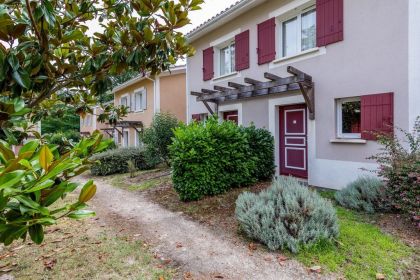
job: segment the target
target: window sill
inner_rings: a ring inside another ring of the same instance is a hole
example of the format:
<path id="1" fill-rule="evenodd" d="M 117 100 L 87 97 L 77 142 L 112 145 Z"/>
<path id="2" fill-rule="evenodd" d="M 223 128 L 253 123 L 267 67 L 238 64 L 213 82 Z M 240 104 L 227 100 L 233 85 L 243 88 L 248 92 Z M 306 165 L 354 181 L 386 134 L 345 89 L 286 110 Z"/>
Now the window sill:
<path id="1" fill-rule="evenodd" d="M 366 144 L 367 142 L 367 140 L 361 139 L 352 139 L 338 138 L 336 139 L 332 139 L 331 138 L 330 143 L 335 143 L 354 144 Z"/>
<path id="2" fill-rule="evenodd" d="M 294 55 L 289 56 L 285 57 L 279 58 L 273 61 L 274 64 L 277 64 L 282 62 L 291 60 L 297 58 L 303 57 L 308 55 L 320 52 L 320 48 L 318 47 L 310 49 L 309 50 L 303 51 Z"/>
<path id="3" fill-rule="evenodd" d="M 239 73 L 240 72 L 236 71 L 234 72 L 220 76 L 213 78 L 212 81 L 218 81 L 228 78 L 233 77 L 238 75 Z"/>

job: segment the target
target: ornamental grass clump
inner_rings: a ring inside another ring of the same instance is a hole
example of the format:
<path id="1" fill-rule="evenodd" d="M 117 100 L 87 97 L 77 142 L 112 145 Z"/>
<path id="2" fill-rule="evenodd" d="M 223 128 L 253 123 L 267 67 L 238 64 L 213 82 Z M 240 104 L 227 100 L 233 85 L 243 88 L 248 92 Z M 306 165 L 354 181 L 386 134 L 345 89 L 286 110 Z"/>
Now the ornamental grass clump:
<path id="1" fill-rule="evenodd" d="M 321 240 L 330 240 L 336 238 L 339 233 L 337 216 L 331 202 L 321 197 L 315 192 L 301 185 L 296 179 L 289 177 L 281 177 L 276 179 L 271 187 L 258 194 L 246 192 L 241 194 L 236 201 L 236 208 L 235 213 L 241 228 L 245 232 L 248 237 L 259 241 L 268 246 L 269 250 L 287 249 L 296 254 L 302 246 L 309 246 Z"/>
<path id="2" fill-rule="evenodd" d="M 375 177 L 371 176 L 363 176 L 352 182 L 347 185 L 343 190 L 336 192 L 335 196 L 335 200 L 342 206 L 346 208 L 362 211 L 369 213 L 373 213 L 379 210 L 384 210 L 386 209 L 384 189 L 384 185 L 382 181 Z"/>

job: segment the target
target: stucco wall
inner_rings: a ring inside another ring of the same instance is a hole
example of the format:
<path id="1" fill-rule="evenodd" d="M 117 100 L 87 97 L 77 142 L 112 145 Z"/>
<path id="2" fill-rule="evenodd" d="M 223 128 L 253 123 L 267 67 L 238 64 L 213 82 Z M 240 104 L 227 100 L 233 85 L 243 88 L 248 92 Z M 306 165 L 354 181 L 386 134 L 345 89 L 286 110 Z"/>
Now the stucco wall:
<path id="1" fill-rule="evenodd" d="M 228 81 L 243 83 L 244 76 L 263 81 L 263 73 L 268 72 L 281 76 L 287 76 L 286 67 L 291 65 L 313 76 L 316 90 L 316 116 L 314 156 L 320 159 L 361 162 L 367 162 L 366 158 L 376 152 L 378 147 L 375 142 L 370 141 L 366 144 L 332 144 L 329 140 L 335 138 L 336 131 L 335 98 L 348 97 L 385 92 L 395 92 L 395 124 L 404 129 L 408 128 L 408 13 L 408 5 L 406 1 L 383 0 L 344 0 L 344 41 L 327 46 L 311 57 L 304 59 L 300 58 L 277 64 L 273 63 L 257 66 L 257 24 L 269 18 L 271 13 L 283 5 L 293 1 L 269 1 L 257 7 L 192 43 L 197 51 L 196 55 L 188 60 L 187 72 L 190 90 L 198 91 L 202 88 L 212 89 L 214 85 L 227 86 Z M 202 50 L 209 47 L 210 43 L 234 31 L 244 31 L 250 29 L 250 62 L 251 68 L 240 72 L 234 77 L 218 81 L 202 81 Z M 270 97 L 242 101 L 243 124 L 253 121 L 258 126 L 269 127 L 269 100 L 282 95 L 278 94 Z M 193 113 L 208 112 L 201 103 L 197 103 L 194 96 L 189 96 L 188 113 L 190 118 Z"/>
<path id="2" fill-rule="evenodd" d="M 132 111 L 127 116 L 122 119 L 128 121 L 139 121 L 143 122 L 144 127 L 148 127 L 151 123 L 153 118 L 154 112 L 154 84 L 151 80 L 145 79 L 118 91 L 114 95 L 114 105 L 120 106 L 120 99 L 126 94 L 130 95 L 132 100 L 134 98 L 134 94 L 135 90 L 139 89 L 144 87 L 146 89 L 147 97 L 147 107 L 144 111 L 140 112 L 136 112 Z"/>
<path id="3" fill-rule="evenodd" d="M 160 112 L 168 112 L 175 115 L 180 121 L 186 122 L 186 99 L 185 101 L 186 84 L 185 80 L 186 76 L 184 72 L 176 75 L 164 76 L 160 78 Z"/>

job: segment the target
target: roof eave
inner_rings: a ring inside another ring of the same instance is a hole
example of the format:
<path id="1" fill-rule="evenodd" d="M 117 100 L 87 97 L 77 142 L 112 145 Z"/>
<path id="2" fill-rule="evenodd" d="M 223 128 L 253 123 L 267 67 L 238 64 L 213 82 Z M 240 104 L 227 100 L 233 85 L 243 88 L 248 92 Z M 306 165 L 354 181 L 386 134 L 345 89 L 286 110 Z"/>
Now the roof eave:
<path id="1" fill-rule="evenodd" d="M 266 1 L 267 0 L 243 0 L 238 2 L 229 8 L 212 18 L 202 24 L 188 33 L 187 33 L 186 37 L 188 42 L 191 43 L 196 40 L 200 38 L 209 32 L 219 27 L 235 18 L 248 11 L 252 8 Z"/>
<path id="2" fill-rule="evenodd" d="M 130 86 L 146 79 L 152 80 L 153 79 L 149 77 L 149 73 L 144 76 L 140 75 L 131 79 L 116 87 L 112 90 L 112 93 L 116 93 Z M 184 65 L 179 65 L 181 66 L 176 66 L 165 71 L 158 75 L 159 77 L 164 76 L 174 75 L 187 72 L 186 71 L 186 66 Z"/>

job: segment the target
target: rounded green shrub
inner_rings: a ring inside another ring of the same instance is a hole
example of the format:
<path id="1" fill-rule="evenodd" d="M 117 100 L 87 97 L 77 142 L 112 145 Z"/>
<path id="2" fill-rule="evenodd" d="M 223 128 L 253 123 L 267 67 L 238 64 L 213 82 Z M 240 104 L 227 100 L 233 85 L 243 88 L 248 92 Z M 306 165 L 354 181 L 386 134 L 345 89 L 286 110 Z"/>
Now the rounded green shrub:
<path id="1" fill-rule="evenodd" d="M 142 136 L 142 140 L 146 146 L 145 155 L 149 161 L 158 163 L 163 162 L 170 166 L 169 157 L 169 147 L 172 142 L 172 139 L 174 135 L 174 129 L 178 126 L 180 122 L 174 115 L 167 113 L 156 113 L 150 126 L 151 127 L 146 128 Z"/>
<path id="2" fill-rule="evenodd" d="M 216 117 L 211 117 L 205 122 L 200 123 L 194 122 L 188 125 L 182 125 L 175 130 L 175 136 L 170 147 L 171 163 L 173 174 L 173 181 L 174 187 L 182 200 L 197 200 L 208 195 L 214 195 L 224 193 L 230 188 L 249 184 L 256 182 L 255 172 L 256 164 L 256 158 L 251 151 L 247 135 L 234 122 L 220 122 Z"/>
<path id="3" fill-rule="evenodd" d="M 132 161 L 137 169 L 141 170 L 145 170 L 155 167 L 151 164 L 146 162 L 143 149 L 136 148 L 118 148 L 94 155 L 91 159 L 96 162 L 91 166 L 91 174 L 98 176 L 104 176 L 114 174 L 118 174 L 127 173 L 130 171 L 128 162 Z"/>
<path id="4" fill-rule="evenodd" d="M 266 244 L 270 250 L 287 249 L 296 254 L 302 246 L 309 246 L 321 240 L 329 240 L 337 237 L 339 233 L 336 213 L 330 201 L 321 197 L 315 192 L 301 185 L 295 178 L 289 177 L 278 177 L 273 183 L 271 187 L 257 194 L 246 192 L 242 193 L 237 199 L 235 213 L 241 228 L 248 237 Z"/>
<path id="5" fill-rule="evenodd" d="M 267 130 L 262 128 L 257 128 L 253 125 L 242 128 L 248 140 L 249 146 L 252 154 L 256 159 L 256 164 L 254 169 L 253 174 L 257 179 L 262 180 L 271 179 L 273 176 L 275 171 L 274 156 L 274 138 L 271 133 Z"/>
<path id="6" fill-rule="evenodd" d="M 350 183 L 342 190 L 335 193 L 335 198 L 338 203 L 342 206 L 346 208 L 372 213 L 378 210 L 383 210 L 386 208 L 384 204 L 384 186 L 382 181 L 375 177 L 371 176 L 363 176 Z"/>

